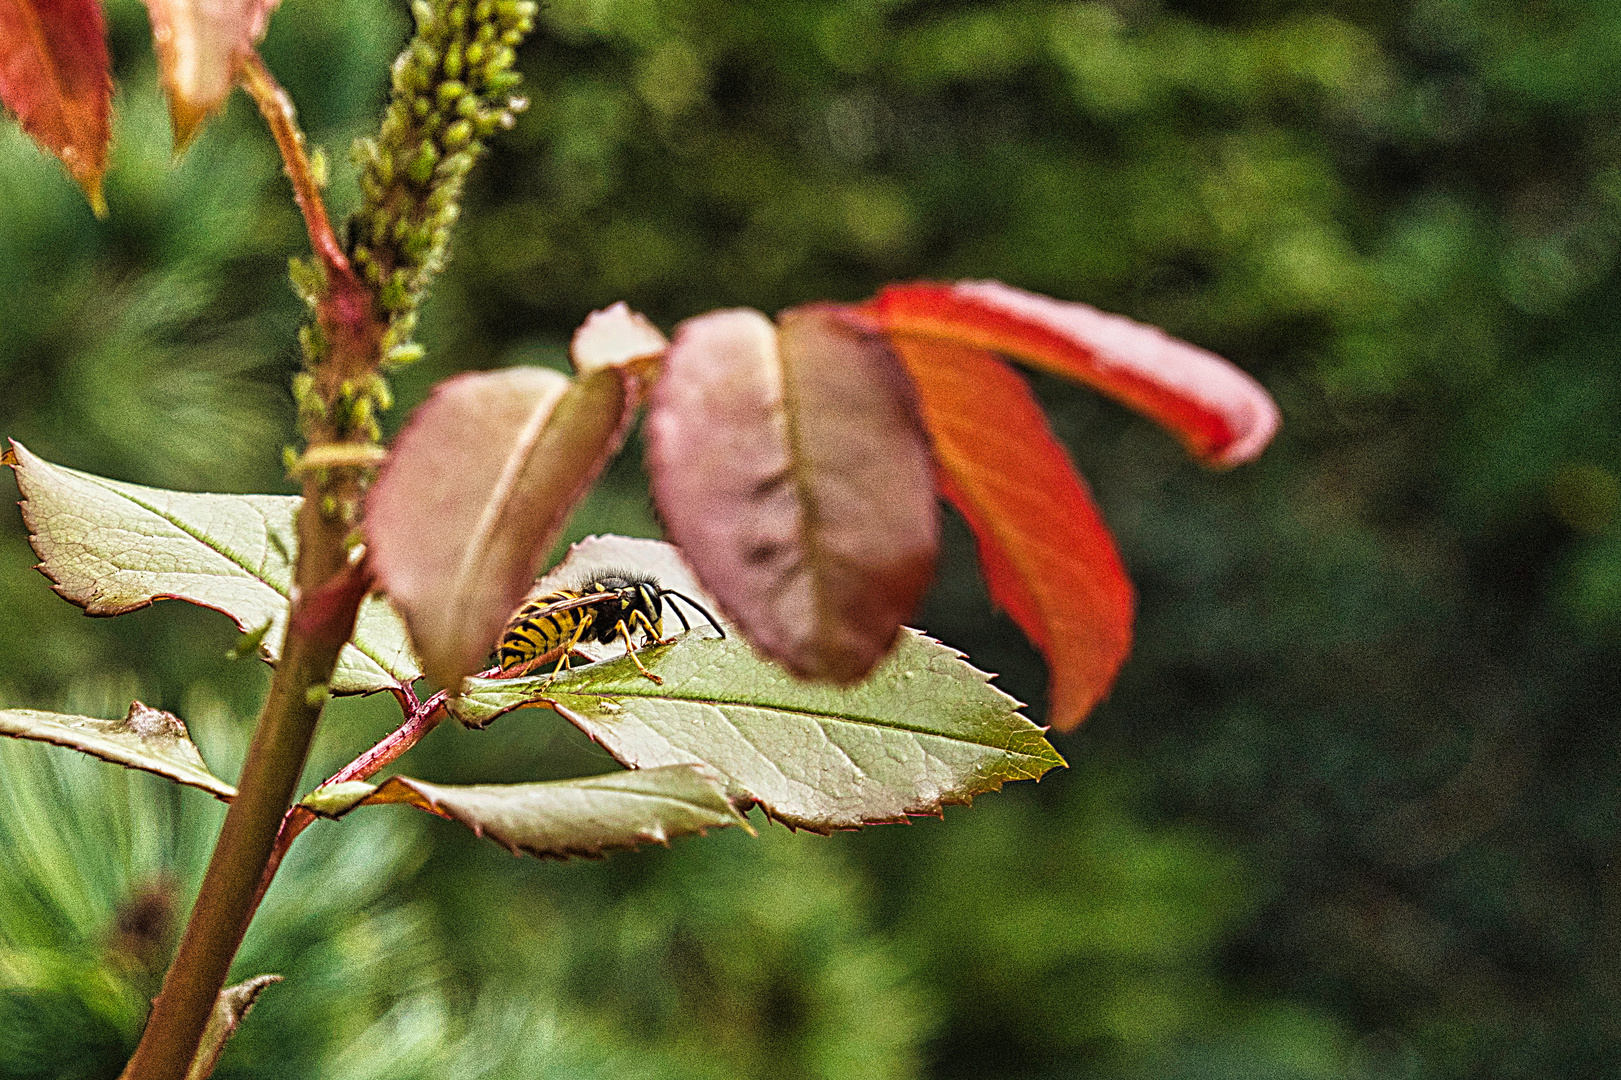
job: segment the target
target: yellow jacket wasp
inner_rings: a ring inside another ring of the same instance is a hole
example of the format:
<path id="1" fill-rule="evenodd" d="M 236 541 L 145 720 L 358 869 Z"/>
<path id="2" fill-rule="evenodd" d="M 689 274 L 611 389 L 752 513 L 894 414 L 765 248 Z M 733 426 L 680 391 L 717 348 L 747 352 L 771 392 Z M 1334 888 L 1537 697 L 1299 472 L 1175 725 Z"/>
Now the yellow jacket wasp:
<path id="1" fill-rule="evenodd" d="M 585 641 L 607 644 L 620 638 L 639 672 L 657 684 L 663 679 L 647 670 L 636 656 L 633 634 L 642 633 L 645 644 L 663 644 L 663 610 L 666 597 L 678 598 L 702 614 L 723 638 L 725 631 L 709 611 L 682 593 L 661 586 L 650 576 L 612 572 L 583 583 L 579 588 L 554 590 L 528 601 L 514 614 L 496 648 L 496 661 L 502 671 L 520 664 L 524 670 L 560 651 L 551 679 L 569 666 L 574 647 Z M 691 631 L 690 624 L 673 599 L 669 602 L 685 630 Z"/>

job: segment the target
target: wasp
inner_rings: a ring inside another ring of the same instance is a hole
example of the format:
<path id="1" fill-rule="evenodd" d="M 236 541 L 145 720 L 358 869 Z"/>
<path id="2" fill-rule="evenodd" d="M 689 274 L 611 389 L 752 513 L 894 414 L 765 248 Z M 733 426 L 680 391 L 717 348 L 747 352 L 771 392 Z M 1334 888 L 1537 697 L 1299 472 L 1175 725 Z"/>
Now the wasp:
<path id="1" fill-rule="evenodd" d="M 644 644 L 663 644 L 663 610 L 666 597 L 678 598 L 702 614 L 723 638 L 727 634 L 710 612 L 684 594 L 662 586 L 651 576 L 612 572 L 583 583 L 578 588 L 553 590 L 527 602 L 512 617 L 496 649 L 496 661 L 502 670 L 521 664 L 524 669 L 555 652 L 561 652 L 551 680 L 569 666 L 574 647 L 589 640 L 606 645 L 620 638 L 640 673 L 660 685 L 664 679 L 647 670 L 636 656 L 633 635 L 641 633 Z M 692 628 L 673 598 L 669 603 L 687 632 Z"/>

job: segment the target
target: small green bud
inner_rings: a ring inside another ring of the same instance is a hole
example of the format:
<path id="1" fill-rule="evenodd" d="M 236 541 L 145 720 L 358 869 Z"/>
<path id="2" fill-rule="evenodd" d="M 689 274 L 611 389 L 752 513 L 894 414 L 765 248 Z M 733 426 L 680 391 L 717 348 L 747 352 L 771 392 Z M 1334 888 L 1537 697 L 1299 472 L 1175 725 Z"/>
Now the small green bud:
<path id="1" fill-rule="evenodd" d="M 466 145 L 472 139 L 473 131 L 471 122 L 464 118 L 450 124 L 443 135 L 442 140 L 447 149 L 456 149 Z"/>
<path id="2" fill-rule="evenodd" d="M 486 51 L 484 44 L 475 41 L 467 46 L 464 52 L 466 63 L 470 66 L 477 66 L 485 59 Z"/>
<path id="3" fill-rule="evenodd" d="M 329 167 L 328 158 L 324 147 L 316 146 L 309 156 L 310 173 L 314 182 L 318 188 L 325 189 L 329 182 Z"/>
<path id="4" fill-rule="evenodd" d="M 387 332 L 387 339 L 391 342 L 409 343 L 414 333 L 417 321 L 417 313 L 413 310 L 404 313 L 393 320 Z"/>
<path id="5" fill-rule="evenodd" d="M 415 230 L 400 243 L 400 251 L 407 260 L 418 265 L 424 265 L 434 245 L 434 237 L 430 229 Z"/>
<path id="6" fill-rule="evenodd" d="M 426 184 L 431 178 L 439 157 L 439 152 L 432 142 L 424 141 L 407 166 L 407 176 L 415 184 Z"/>
<path id="7" fill-rule="evenodd" d="M 349 403 L 348 414 L 348 425 L 351 430 L 359 430 L 364 432 L 370 427 L 375 427 L 375 416 L 373 410 L 373 403 L 368 397 L 361 397 Z"/>
<path id="8" fill-rule="evenodd" d="M 313 262 L 294 257 L 289 259 L 288 268 L 289 277 L 295 292 L 305 304 L 313 308 L 319 301 L 324 289 L 324 278 L 320 269 Z"/>
<path id="9" fill-rule="evenodd" d="M 411 307 L 411 293 L 404 271 L 396 271 L 380 291 L 379 302 L 385 311 L 399 312 Z"/>
<path id="10" fill-rule="evenodd" d="M 468 89 L 462 82 L 451 79 L 439 85 L 437 93 L 439 101 L 443 104 L 448 105 L 468 96 Z"/>
<path id="11" fill-rule="evenodd" d="M 312 685 L 306 689 L 305 696 L 306 705 L 311 708 L 322 708 L 332 694 L 326 684 L 319 683 Z M 322 502 L 322 511 L 330 516 L 335 516 L 336 503 L 332 496 L 324 496 Z M 330 512 L 326 504 L 330 501 L 333 503 Z"/>
<path id="12" fill-rule="evenodd" d="M 477 158 L 474 150 L 469 148 L 450 155 L 441 166 L 439 171 L 441 176 L 450 179 L 460 179 L 466 176 L 476 162 Z M 458 121 L 464 125 L 467 121 Z"/>
<path id="13" fill-rule="evenodd" d="M 394 404 L 394 398 L 391 387 L 387 379 L 380 374 L 373 374 L 369 380 L 368 391 L 369 396 L 378 410 L 386 411 L 392 408 Z"/>
<path id="14" fill-rule="evenodd" d="M 408 342 L 390 349 L 386 356 L 385 363 L 391 367 L 403 366 L 417 362 L 425 356 L 425 348 L 416 342 Z M 389 404 L 384 408 L 392 407 L 392 399 Z"/>
<path id="15" fill-rule="evenodd" d="M 452 47 L 444 57 L 443 67 L 444 73 L 451 79 L 457 79 L 461 76 L 464 66 L 463 55 L 461 49 Z"/>

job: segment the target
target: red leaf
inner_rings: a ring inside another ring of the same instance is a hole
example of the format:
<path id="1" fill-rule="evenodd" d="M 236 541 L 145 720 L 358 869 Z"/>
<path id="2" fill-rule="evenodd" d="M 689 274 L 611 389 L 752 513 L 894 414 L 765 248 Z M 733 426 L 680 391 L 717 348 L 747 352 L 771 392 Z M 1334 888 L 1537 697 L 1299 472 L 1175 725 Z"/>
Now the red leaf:
<path id="1" fill-rule="evenodd" d="M 759 649 L 800 676 L 844 683 L 859 681 L 887 653 L 930 582 L 937 545 L 937 513 L 927 449 L 904 373 L 885 339 L 841 308 L 818 306 L 784 311 L 777 327 L 756 311 L 713 312 L 681 324 L 665 358 L 646 424 L 654 496 L 669 533 L 709 591 Z"/>
<path id="2" fill-rule="evenodd" d="M 923 418 L 933 443 L 941 491 L 960 510 L 976 536 L 982 568 L 993 600 L 1004 608 L 1046 658 L 1050 668 L 1050 723 L 1060 730 L 1071 730 L 1107 693 L 1130 648 L 1133 592 L 1110 534 L 1084 484 L 1050 430 L 1040 406 L 1021 377 L 987 350 L 914 335 L 893 335 L 891 342 L 916 384 Z"/>
<path id="3" fill-rule="evenodd" d="M 25 131 L 59 158 L 83 189 L 98 217 L 107 213 L 101 189 L 110 138 L 110 101 L 112 87 L 103 16 L 97 0 L 0 0 L 0 102 L 15 113 Z"/>
<path id="4" fill-rule="evenodd" d="M 1158 329 L 1081 304 L 1055 300 L 992 281 L 946 284 L 920 283 L 886 287 L 873 302 L 881 320 L 894 332 L 942 338 L 1003 353 L 1026 363 L 1084 383 L 1149 416 L 1177 435 L 1192 454 L 1212 466 L 1232 466 L 1254 459 L 1269 442 L 1281 422 L 1277 406 L 1265 389 L 1247 374 L 1219 356 L 1166 335 Z"/>
<path id="5" fill-rule="evenodd" d="M 621 441 L 634 410 L 635 379 L 622 369 L 604 367 L 575 381 L 548 369 L 515 368 L 457 376 L 439 385 L 406 425 L 367 500 L 365 525 L 369 559 L 379 584 L 404 616 L 426 673 L 442 686 L 456 688 L 463 676 L 479 670 L 519 601 L 532 586 L 537 568 L 576 502 Z"/>
<path id="6" fill-rule="evenodd" d="M 202 123 L 224 103 L 234 85 L 238 64 L 264 33 L 270 15 L 280 0 L 147 0 L 164 89 L 168 98 L 176 153 L 185 148 Z"/>

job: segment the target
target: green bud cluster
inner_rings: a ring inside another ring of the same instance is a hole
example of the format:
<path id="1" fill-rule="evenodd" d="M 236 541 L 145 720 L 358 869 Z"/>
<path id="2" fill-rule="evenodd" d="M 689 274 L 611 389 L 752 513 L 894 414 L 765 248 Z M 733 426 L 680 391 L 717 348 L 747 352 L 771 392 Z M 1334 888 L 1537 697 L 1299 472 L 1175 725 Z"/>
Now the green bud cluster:
<path id="1" fill-rule="evenodd" d="M 355 268 L 375 291 L 387 328 L 382 345 L 385 369 L 411 362 L 423 355 L 412 339 L 417 311 L 433 275 L 443 266 L 466 177 L 492 133 L 511 126 L 526 102 L 511 95 L 521 78 L 513 69 L 516 47 L 533 26 L 538 6 L 535 0 L 413 0 L 417 34 L 396 61 L 392 73 L 392 95 L 377 138 L 357 141 L 355 152 L 361 171 L 362 208 L 350 219 L 349 255 Z"/>

